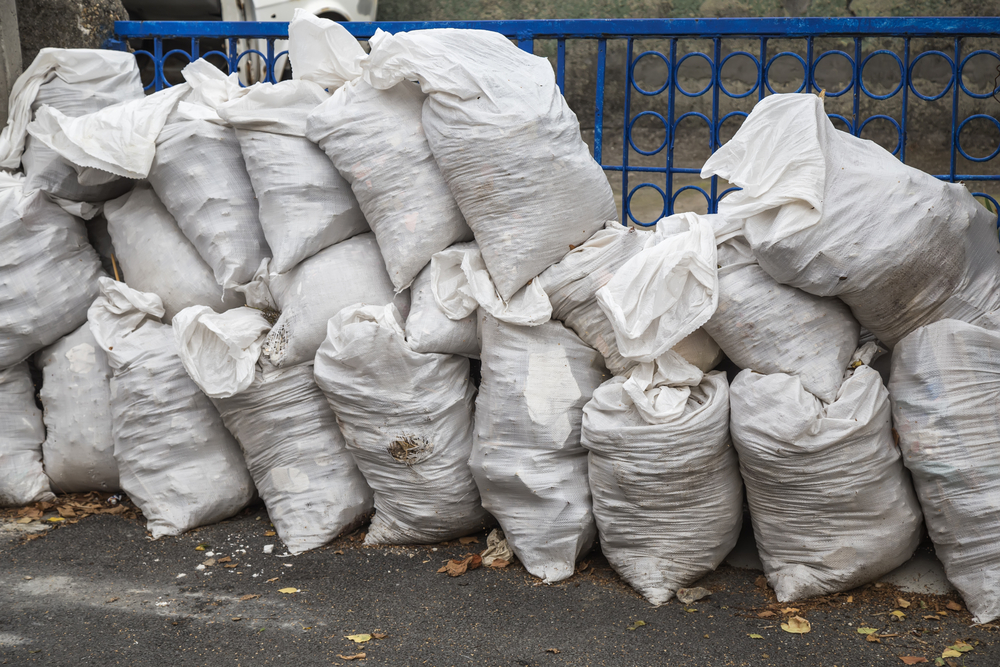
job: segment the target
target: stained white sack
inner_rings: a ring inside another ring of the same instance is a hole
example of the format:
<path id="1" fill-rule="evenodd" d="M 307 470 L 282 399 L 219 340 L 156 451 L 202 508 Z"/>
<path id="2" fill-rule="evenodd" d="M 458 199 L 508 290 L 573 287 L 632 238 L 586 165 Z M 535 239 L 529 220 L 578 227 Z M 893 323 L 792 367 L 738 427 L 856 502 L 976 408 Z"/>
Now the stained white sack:
<path id="1" fill-rule="evenodd" d="M 110 380 L 112 372 L 105 354 L 99 347 L 87 323 L 37 354 L 35 361 L 43 376 L 40 394 L 46 435 L 42 448 L 44 468 L 53 489 L 61 494 L 93 491 L 112 492 L 119 490 L 118 465 L 114 458 L 110 401 Z"/>
<path id="2" fill-rule="evenodd" d="M 608 220 L 618 218 L 613 193 L 600 165 L 594 160 L 580 133 L 579 123 L 556 84 L 553 68 L 547 59 L 526 53 L 495 31 L 436 29 L 389 34 L 379 30 L 369 41 L 372 53 L 361 63 L 367 81 L 379 89 L 395 89 L 409 81 L 419 81 L 423 92 L 429 95 L 423 109 L 423 128 L 437 164 L 474 234 L 503 301 L 509 299 L 535 276 L 565 255 L 575 245 L 583 243 Z"/>
<path id="3" fill-rule="evenodd" d="M 183 310 L 174 320 L 174 333 L 186 370 L 219 410 L 224 422 L 239 442 L 249 470 L 279 537 L 293 555 L 321 546 L 360 523 L 373 509 L 372 493 L 347 449 L 335 416 L 315 382 L 312 363 L 277 369 L 265 360 L 259 360 L 261 344 L 270 325 L 261 312 L 246 307 L 218 314 L 202 306 Z M 243 381 L 247 369 L 250 377 Z"/>
<path id="4" fill-rule="evenodd" d="M 400 308 L 408 310 L 408 292 L 397 295 L 380 259 L 379 250 L 373 234 L 366 233 L 322 250 L 284 274 L 272 273 L 267 265 L 262 265 L 247 290 L 248 305 L 263 309 L 269 305 L 259 297 L 261 285 L 273 299 L 272 307 L 282 313 L 267 337 L 263 350 L 265 357 L 278 368 L 312 361 L 326 334 L 328 320 L 343 308 L 356 303 L 383 305 L 395 301 Z"/>
<path id="5" fill-rule="evenodd" d="M 482 378 L 476 403 L 476 432 L 470 464 L 485 507 L 500 522 L 511 548 L 529 572 L 550 584 L 573 576 L 576 560 L 590 549 L 596 535 L 587 470 L 587 454 L 581 443 L 582 409 L 599 385 L 609 377 L 599 353 L 583 343 L 573 332 L 554 319 L 535 327 L 513 326 L 481 311 L 480 319 Z"/>
<path id="6" fill-rule="evenodd" d="M 483 507 L 467 461 L 472 449 L 474 388 L 469 378 L 469 361 L 462 356 L 415 353 L 406 342 L 401 319 L 394 305 L 347 307 L 330 320 L 327 335 L 315 358 L 315 379 L 337 416 L 348 447 L 375 494 L 375 514 L 365 540 L 366 544 L 427 544 L 453 539 L 482 529 L 492 521 Z"/>
<path id="7" fill-rule="evenodd" d="M 192 528 L 220 521 L 239 512 L 254 497 L 254 486 L 236 441 L 226 428 L 216 408 L 189 377 L 178 354 L 171 326 L 162 324 L 163 304 L 155 294 L 139 292 L 109 278 L 100 278 L 101 294 L 87 313 L 91 331 L 107 357 L 114 374 L 110 382 L 114 455 L 119 467 L 121 487 L 141 509 L 153 538 L 180 534 Z"/>
<path id="8" fill-rule="evenodd" d="M 336 22 L 297 12 L 289 27 L 290 43 L 297 47 L 289 52 L 295 78 L 307 77 L 334 92 L 308 116 L 306 137 L 321 147 L 352 188 L 378 242 L 387 270 L 397 291 L 409 286 L 434 253 L 460 241 L 471 240 L 472 234 L 434 159 L 424 134 L 421 118 L 425 97 L 417 84 L 407 81 L 388 90 L 377 90 L 361 79 L 360 61 L 366 54 L 355 38 Z M 300 73 L 299 63 L 309 62 Z"/>
<path id="9" fill-rule="evenodd" d="M 1000 617 L 1000 435 L 997 401 L 1000 390 L 1000 334 L 956 320 L 946 320 L 916 329 L 900 341 L 894 349 L 890 387 L 892 415 L 904 461 L 912 476 L 936 554 L 944 565 L 948 579 L 962 595 L 976 623 L 989 623 Z"/>
<path id="10" fill-rule="evenodd" d="M 407 342 L 413 351 L 425 353 L 456 354 L 472 358 L 479 358 L 479 349 L 477 319 L 474 311 L 470 314 L 457 320 L 450 319 L 437 300 L 434 288 L 434 280 L 443 281 L 449 280 L 447 276 L 442 277 L 438 260 L 440 252 L 431 257 L 431 263 L 420 272 L 410 288 L 411 298 L 411 306 L 405 329 Z M 456 244 L 453 248 L 460 249 L 474 247 L 474 243 Z M 459 264 L 457 271 L 464 282 L 464 277 Z M 452 264 L 449 268 L 454 271 L 456 267 Z"/>
<path id="11" fill-rule="evenodd" d="M 597 299 L 597 291 L 606 285 L 623 265 L 643 250 L 648 244 L 655 243 L 655 237 L 652 233 L 625 227 L 615 221 L 608 221 L 605 226 L 584 243 L 570 251 L 564 258 L 541 273 L 532 284 L 538 283 L 548 296 L 552 307 L 552 317 L 561 321 L 576 333 L 586 343 L 601 353 L 609 370 L 616 375 L 625 375 L 638 362 L 623 358 L 619 352 L 612 324 L 599 305 Z M 688 361 L 704 371 L 712 370 L 721 360 L 722 354 L 718 346 L 705 331 L 699 329 L 676 344 L 673 349 Z"/>
<path id="12" fill-rule="evenodd" d="M 735 235 L 722 241 L 718 247 L 718 308 L 704 327 L 736 366 L 765 374 L 782 373 L 799 376 L 804 389 L 825 402 L 833 402 L 843 379 L 843 373 L 859 342 L 860 327 L 847 306 L 837 298 L 818 297 L 793 287 L 778 283 L 758 265 L 743 235 Z"/>
<path id="13" fill-rule="evenodd" d="M 630 377 L 613 377 L 598 388 L 583 409 L 582 444 L 589 452 L 589 481 L 602 552 L 620 576 L 656 606 L 671 600 L 678 588 L 687 587 L 716 568 L 735 546 L 742 524 L 743 487 L 737 457 L 729 436 L 729 385 L 724 372 L 703 373 L 675 352 L 668 352 L 654 363 L 637 366 Z"/>
<path id="14" fill-rule="evenodd" d="M 138 291 L 155 293 L 161 298 L 165 311 L 163 322 L 170 323 L 176 313 L 192 305 L 205 305 L 221 311 L 244 304 L 243 296 L 233 290 L 222 290 L 216 281 L 212 271 L 182 231 L 173 217 L 147 183 L 140 183 L 129 193 L 105 204 L 104 210 L 107 221 L 107 228 L 113 243 L 122 280 Z"/>
<path id="15" fill-rule="evenodd" d="M 744 369 L 731 384 L 731 435 L 738 454 L 758 548 L 768 582 L 782 602 L 851 589 L 880 577 L 908 560 L 920 541 L 921 511 L 893 438 L 888 393 L 878 373 L 864 364 L 849 372 L 833 403 L 825 404 L 803 388 L 800 377 L 782 374 L 763 375 Z M 854 357 L 867 365 L 876 346 L 866 343 Z"/>
<path id="16" fill-rule="evenodd" d="M 259 204 L 259 220 L 272 254 L 272 269 L 281 274 L 324 248 L 370 230 L 351 187 L 338 172 L 324 152 L 305 137 L 307 115 L 331 96 L 320 85 L 305 80 L 288 80 L 276 84 L 264 83 L 251 87 L 245 94 L 220 106 L 218 115 L 235 128 L 248 174 Z"/>
<path id="17" fill-rule="evenodd" d="M 235 74 L 228 78 L 206 60 L 196 60 L 185 67 L 183 73 L 192 90 L 169 115 L 156 140 L 156 151 L 148 176 L 150 184 L 184 233 L 213 271 L 218 284 L 228 289 L 249 282 L 263 259 L 271 256 L 259 219 L 257 200 L 245 165 L 236 131 L 222 120 L 217 111 L 218 106 L 240 94 Z"/>
<path id="18" fill-rule="evenodd" d="M 1000 317 L 990 314 L 1000 308 L 1000 244 L 997 237 L 996 216 L 980 205 L 962 184 L 945 182 L 904 164 L 877 144 L 836 130 L 825 113 L 822 99 L 810 94 L 771 95 L 758 103 L 733 138 L 706 161 L 701 177 L 718 175 L 743 188 L 720 201 L 720 214 L 744 223 L 744 232 L 761 267 L 779 281 L 819 296 L 837 296 L 849 305 L 857 320 L 890 347 L 915 328 L 943 319 L 957 319 L 997 329 Z"/>
<path id="19" fill-rule="evenodd" d="M 41 412 L 34 402 L 35 391 L 27 363 L 22 363 L 0 370 L 0 506 L 19 506 L 54 498 L 42 466 L 42 442 L 46 438 Z"/>
<path id="20" fill-rule="evenodd" d="M 3 255 L 0 265 L 0 368 L 10 367 L 77 328 L 86 321 L 88 308 L 98 293 L 97 278 L 103 274 L 99 258 L 88 242 L 84 224 L 47 199 L 41 191 L 24 192 L 22 175 L 0 171 L 0 245 Z"/>

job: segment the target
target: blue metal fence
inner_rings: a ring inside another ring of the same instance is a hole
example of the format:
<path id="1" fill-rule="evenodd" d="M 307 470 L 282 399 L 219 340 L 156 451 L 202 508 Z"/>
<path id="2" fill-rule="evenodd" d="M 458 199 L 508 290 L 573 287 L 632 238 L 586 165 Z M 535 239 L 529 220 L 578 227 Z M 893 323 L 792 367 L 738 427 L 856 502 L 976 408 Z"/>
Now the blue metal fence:
<path id="1" fill-rule="evenodd" d="M 921 103 L 941 113 L 949 137 L 929 169 L 943 180 L 978 182 L 976 194 L 997 208 L 1000 144 L 989 134 L 995 127 L 1000 137 L 996 80 L 987 89 L 973 90 L 965 76 L 973 59 L 986 60 L 1000 72 L 1000 18 L 956 18 L 595 19 L 573 20 L 344 23 L 347 30 L 363 41 L 378 29 L 393 32 L 445 27 L 487 29 L 506 35 L 528 52 L 539 52 L 539 42 L 548 42 L 560 89 L 567 90 L 567 41 L 596 43 L 593 77 L 593 152 L 621 196 L 622 220 L 646 227 L 679 207 L 679 196 L 703 195 L 702 211 L 715 212 L 719 199 L 731 190 L 715 178 L 702 182 L 699 165 L 678 165 L 675 148 L 688 133 L 681 124 L 704 123 L 709 152 L 719 148 L 724 131 L 733 132 L 756 101 L 773 92 L 818 92 L 817 71 L 823 61 L 840 59 L 850 79 L 841 89 L 825 91 L 829 106 L 843 106 L 829 116 L 845 130 L 859 136 L 876 120 L 892 127 L 886 148 L 906 163 L 908 145 L 928 127 L 914 127 L 914 104 Z M 130 42 L 137 54 L 152 69 L 148 89 L 169 87 L 164 62 L 216 56 L 234 73 L 254 54 L 261 60 L 261 79 L 274 82 L 285 52 L 279 46 L 287 36 L 286 22 L 118 22 L 109 48 L 125 49 Z M 865 80 L 866 69 L 875 57 L 888 58 L 898 69 L 898 83 L 881 92 Z M 915 84 L 915 67 L 938 60 L 941 90 L 926 95 Z M 744 90 L 729 90 L 722 69 L 736 57 L 752 67 Z M 775 65 L 783 58 L 802 69 L 801 83 L 782 86 L 775 82 Z M 662 143 L 643 149 L 636 140 L 637 124 L 652 122 L 662 129 Z M 662 85 L 644 89 L 636 70 L 652 62 L 665 72 Z M 701 64 L 700 88 L 691 90 L 683 86 L 685 66 Z M 663 204 L 655 203 L 643 220 L 634 200 L 656 192 Z M 961 142 L 970 135 L 988 145 L 987 155 L 973 155 Z M 609 45 L 624 52 L 624 66 L 609 67 Z M 607 135 L 609 109 L 622 121 Z M 882 107 L 865 117 L 866 108 L 897 106 L 887 114 Z M 701 107 L 685 110 L 685 104 L 700 101 Z M 212 43 L 222 45 L 223 50 L 203 48 Z M 745 108 L 723 109 L 745 101 Z M 181 46 L 164 50 L 164 41 Z M 622 99 L 607 100 L 612 91 Z"/>

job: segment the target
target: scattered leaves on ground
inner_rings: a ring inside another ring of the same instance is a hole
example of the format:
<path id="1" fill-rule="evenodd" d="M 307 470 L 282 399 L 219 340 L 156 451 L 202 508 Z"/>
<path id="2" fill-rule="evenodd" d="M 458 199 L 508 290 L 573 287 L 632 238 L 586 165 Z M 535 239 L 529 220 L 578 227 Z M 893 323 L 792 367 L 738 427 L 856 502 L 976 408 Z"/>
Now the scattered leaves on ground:
<path id="1" fill-rule="evenodd" d="M 361 653 L 350 655 L 337 654 L 338 658 L 349 661 L 356 660 L 364 660 L 366 657 L 366 653 L 362 652 Z"/>
<path id="2" fill-rule="evenodd" d="M 374 639 L 376 639 L 380 640 L 385 638 L 388 636 L 387 633 L 379 632 L 380 631 L 375 631 L 371 633 L 371 634 Z"/>
<path id="3" fill-rule="evenodd" d="M 560 649 L 554 648 L 549 648 L 545 649 L 545 651 L 550 653 L 557 654 L 561 653 Z"/>
<path id="4" fill-rule="evenodd" d="M 946 608 L 955 611 L 962 611 L 963 607 L 959 604 L 953 601 L 949 601 L 946 605 Z"/>
<path id="5" fill-rule="evenodd" d="M 477 544 L 479 543 L 477 538 L 473 536 L 463 537 L 459 538 L 460 544 L 464 545 L 473 544 Z"/>
<path id="6" fill-rule="evenodd" d="M 207 567 L 215 566 L 217 562 L 213 557 L 202 562 L 201 564 Z"/>
<path id="7" fill-rule="evenodd" d="M 961 657 L 961 653 L 955 650 L 951 649 L 946 649 L 942 654 L 942 658 Z"/>
<path id="8" fill-rule="evenodd" d="M 346 638 L 356 643 L 364 643 L 370 641 L 372 638 L 372 634 L 366 633 L 359 633 L 361 634 L 348 635 Z"/>
<path id="9" fill-rule="evenodd" d="M 898 656 L 903 663 L 907 665 L 913 665 L 921 663 L 925 663 L 929 662 L 926 657 L 918 656 Z"/>
<path id="10" fill-rule="evenodd" d="M 276 531 L 272 531 L 274 530 L 270 531 L 266 531 L 264 535 L 266 536 L 264 537 L 272 537 L 276 535 Z"/>
<path id="11" fill-rule="evenodd" d="M 641 620 L 637 620 L 632 623 L 632 625 L 627 628 L 627 630 L 632 631 L 636 630 L 638 628 L 646 625 L 647 624 L 643 621 Z"/>
<path id="12" fill-rule="evenodd" d="M 938 667 L 945 667 L 946 663 L 944 659 L 939 657 L 935 659 L 934 664 Z"/>
<path id="13" fill-rule="evenodd" d="M 877 632 L 877 629 L 868 627 L 860 627 L 856 629 L 858 633 L 864 635 L 871 635 Z"/>
<path id="14" fill-rule="evenodd" d="M 236 568 L 237 566 L 237 564 L 226 564 L 222 566 L 225 568 Z"/>
<path id="15" fill-rule="evenodd" d="M 231 557 L 227 556 L 220 558 L 216 562 L 223 563 L 231 562 Z"/>
<path id="16" fill-rule="evenodd" d="M 781 629 L 788 633 L 799 634 L 804 634 L 810 632 L 811 628 L 809 621 L 799 616 L 792 616 L 787 623 L 781 623 Z"/>
<path id="17" fill-rule="evenodd" d="M 890 613 L 894 620 L 900 621 L 906 617 L 906 616 L 903 612 L 898 610 L 895 610 Z"/>
<path id="18" fill-rule="evenodd" d="M 946 648 L 957 651 L 963 653 L 967 652 L 972 651 L 974 647 L 964 642 L 959 642 Z"/>
<path id="19" fill-rule="evenodd" d="M 866 640 L 867 642 L 876 643 L 881 643 L 881 639 L 878 635 L 874 634 L 866 636 Z"/>
<path id="20" fill-rule="evenodd" d="M 259 594 L 247 594 L 242 596 L 238 599 L 241 601 L 245 601 L 257 598 L 261 597 L 260 596 Z"/>
<path id="21" fill-rule="evenodd" d="M 286 594 L 293 594 L 299 592 L 300 592 L 299 589 L 292 587 L 286 587 L 288 588 L 283 588 L 278 590 L 278 592 Z"/>
<path id="22" fill-rule="evenodd" d="M 752 633 L 747 635 L 753 639 L 763 639 L 763 636 L 759 634 Z"/>
<path id="23" fill-rule="evenodd" d="M 924 621 L 925 620 L 932 620 L 939 621 L 943 619 L 939 616 L 933 615 L 927 615 L 923 616 Z"/>
<path id="24" fill-rule="evenodd" d="M 776 616 L 775 612 L 771 611 L 766 611 L 760 612 L 756 615 L 760 618 L 768 618 Z"/>
<path id="25" fill-rule="evenodd" d="M 275 577 L 265 581 L 265 583 L 271 583 L 278 580 L 279 578 L 280 577 Z"/>
<path id="26" fill-rule="evenodd" d="M 784 614 L 797 614 L 801 610 L 798 608 L 791 607 L 781 608 L 781 613 Z"/>
<path id="27" fill-rule="evenodd" d="M 768 588 L 767 578 L 763 575 L 759 575 L 755 580 L 755 587 L 765 590 Z"/>
<path id="28" fill-rule="evenodd" d="M 909 608 L 912 604 L 904 598 L 897 598 L 896 601 L 897 606 L 903 609 Z"/>
<path id="29" fill-rule="evenodd" d="M 489 567 L 496 569 L 500 569 L 508 567 L 510 564 L 507 560 L 500 558 L 495 558 Z"/>
<path id="30" fill-rule="evenodd" d="M 465 574 L 467 570 L 474 570 L 481 566 L 482 562 L 482 558 L 477 554 L 468 554 L 461 559 L 451 559 L 436 572 L 441 573 L 446 573 L 453 578 Z"/>
<path id="31" fill-rule="evenodd" d="M 201 543 L 195 547 L 196 552 L 197 551 L 206 551 L 209 547 L 210 549 L 210 545 L 206 543 Z"/>

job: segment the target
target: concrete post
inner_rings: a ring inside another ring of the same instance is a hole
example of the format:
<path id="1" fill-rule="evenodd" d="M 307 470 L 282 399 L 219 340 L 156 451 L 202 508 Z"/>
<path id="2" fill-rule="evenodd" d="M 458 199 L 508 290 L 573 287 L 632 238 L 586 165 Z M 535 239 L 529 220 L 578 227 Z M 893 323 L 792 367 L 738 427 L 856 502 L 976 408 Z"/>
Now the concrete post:
<path id="1" fill-rule="evenodd" d="M 0 0 L 0 128 L 7 124 L 9 93 L 15 81 L 21 72 L 21 51 L 15 0 Z"/>

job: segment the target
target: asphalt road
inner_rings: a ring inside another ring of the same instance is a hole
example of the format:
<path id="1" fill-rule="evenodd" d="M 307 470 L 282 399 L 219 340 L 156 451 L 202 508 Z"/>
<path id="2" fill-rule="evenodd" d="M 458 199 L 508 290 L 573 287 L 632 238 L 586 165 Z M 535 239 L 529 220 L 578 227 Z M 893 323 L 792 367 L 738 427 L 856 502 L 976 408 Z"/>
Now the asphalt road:
<path id="1" fill-rule="evenodd" d="M 178 537 L 149 541 L 141 522 L 116 516 L 93 516 L 53 530 L 40 539 L 0 541 L 0 665 L 171 665 L 463 665 L 532 666 L 567 665 L 832 666 L 903 665 L 899 656 L 925 657 L 931 666 L 946 647 L 962 640 L 974 648 L 946 664 L 991 667 L 1000 665 L 1000 635 L 996 628 L 972 626 L 968 612 L 946 611 L 946 603 L 960 598 L 906 593 L 884 584 L 794 605 L 812 626 L 808 635 L 784 633 L 779 624 L 796 612 L 783 613 L 770 591 L 756 584 L 761 572 L 724 565 L 701 582 L 713 594 L 688 606 L 675 601 L 655 609 L 620 581 L 599 552 L 591 553 L 587 569 L 559 585 L 542 585 L 517 564 L 503 570 L 479 569 L 454 578 L 436 572 L 445 561 L 485 547 L 485 535 L 478 535 L 479 544 L 426 547 L 361 547 L 359 539 L 343 538 L 320 550 L 289 558 L 271 530 L 265 509 L 259 505 L 229 521 Z M 891 636 L 872 643 L 856 629 L 868 626 Z M 911 603 L 902 621 L 892 620 L 898 596 Z M 364 633 L 385 637 L 357 644 L 346 636 Z M 217 560 L 214 566 L 195 569 L 209 557 Z M 263 554 L 266 544 L 275 544 L 273 554 Z M 343 660 L 363 652 L 366 659 Z"/>

